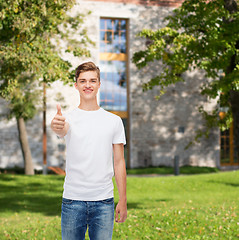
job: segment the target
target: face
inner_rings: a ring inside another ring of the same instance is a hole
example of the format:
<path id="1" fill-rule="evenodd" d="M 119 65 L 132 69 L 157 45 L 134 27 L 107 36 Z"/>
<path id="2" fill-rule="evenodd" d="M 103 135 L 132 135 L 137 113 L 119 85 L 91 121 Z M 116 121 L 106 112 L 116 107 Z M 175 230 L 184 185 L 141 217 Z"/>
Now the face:
<path id="1" fill-rule="evenodd" d="M 88 71 L 80 74 L 76 82 L 75 83 L 75 88 L 79 91 L 80 95 L 80 97 L 86 99 L 84 100 L 89 100 L 96 99 L 96 96 L 100 87 L 100 82 L 95 71 Z"/>

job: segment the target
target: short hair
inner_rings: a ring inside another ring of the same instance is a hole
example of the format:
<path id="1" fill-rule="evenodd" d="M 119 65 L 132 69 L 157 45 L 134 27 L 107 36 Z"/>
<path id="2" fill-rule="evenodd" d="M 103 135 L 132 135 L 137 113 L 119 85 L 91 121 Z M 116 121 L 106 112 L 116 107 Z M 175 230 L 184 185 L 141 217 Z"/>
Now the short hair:
<path id="1" fill-rule="evenodd" d="M 93 71 L 95 71 L 97 74 L 97 76 L 100 82 L 100 71 L 99 67 L 98 67 L 92 62 L 86 62 L 84 63 L 79 65 L 76 70 L 75 77 L 76 82 L 77 80 L 78 79 L 80 74 L 84 72 Z"/>

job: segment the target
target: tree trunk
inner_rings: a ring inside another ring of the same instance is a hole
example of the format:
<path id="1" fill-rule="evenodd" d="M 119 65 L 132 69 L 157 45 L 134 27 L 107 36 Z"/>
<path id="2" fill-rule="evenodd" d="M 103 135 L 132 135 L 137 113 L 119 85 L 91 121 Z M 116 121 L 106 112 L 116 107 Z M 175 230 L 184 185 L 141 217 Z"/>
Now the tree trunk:
<path id="1" fill-rule="evenodd" d="M 233 135 L 234 153 L 234 161 L 237 162 L 239 161 L 239 91 L 231 91 L 230 94 L 230 102 L 232 111 L 233 121 Z"/>
<path id="2" fill-rule="evenodd" d="M 18 130 L 19 134 L 19 139 L 23 156 L 24 162 L 25 174 L 28 175 L 34 175 L 34 171 L 32 159 L 31 153 L 28 141 L 26 129 L 25 124 L 25 122 L 23 118 L 18 118 L 17 121 Z"/>
<path id="3" fill-rule="evenodd" d="M 231 90 L 230 93 L 230 97 L 229 99 L 232 113 L 233 121 L 233 141 L 234 151 L 234 155 L 233 157 L 235 162 L 239 162 L 239 91 L 233 90 Z M 227 70 L 227 73 L 230 74 L 235 69 L 236 65 L 236 54 L 234 54 L 231 58 L 231 62 Z M 236 49 L 239 49 L 239 40 L 236 44 Z"/>
<path id="4" fill-rule="evenodd" d="M 237 0 L 224 0 L 224 5 L 225 9 L 227 9 L 230 13 L 234 13 L 237 12 L 238 8 L 237 3 L 238 5 Z"/>
<path id="5" fill-rule="evenodd" d="M 234 161 L 238 162 L 239 160 L 239 91 L 231 90 L 230 93 L 230 103 L 232 112 L 233 122 L 233 136 L 234 154 Z M 237 0 L 224 0 L 224 7 L 232 14 L 237 12 L 238 10 L 238 4 Z M 229 74 L 233 72 L 236 66 L 237 62 L 236 63 L 237 59 L 236 52 L 231 58 L 229 66 L 228 66 L 226 74 Z M 232 19 L 226 19 L 228 20 L 223 20 L 228 23 L 233 21 L 233 17 Z M 237 49 L 239 49 L 239 41 L 237 41 L 235 47 Z"/>
<path id="6" fill-rule="evenodd" d="M 232 112 L 233 122 L 233 136 L 234 154 L 234 160 L 235 162 L 239 162 L 239 91 L 233 90 L 231 90 L 230 93 L 230 103 Z M 236 67 L 236 54 L 234 54 L 231 59 L 231 62 L 229 68 L 228 66 L 228 71 L 229 73 L 233 71 Z M 236 44 L 236 49 L 239 49 L 239 40 Z"/>

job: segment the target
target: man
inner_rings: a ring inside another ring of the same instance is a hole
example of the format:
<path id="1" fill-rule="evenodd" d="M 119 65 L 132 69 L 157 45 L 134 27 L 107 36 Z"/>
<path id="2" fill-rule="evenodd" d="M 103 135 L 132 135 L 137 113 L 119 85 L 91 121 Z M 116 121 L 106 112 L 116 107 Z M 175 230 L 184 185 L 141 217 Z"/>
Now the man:
<path id="1" fill-rule="evenodd" d="M 61 224 L 63 240 L 85 239 L 85 235 L 87 226 L 90 240 L 108 240 L 112 239 L 113 226 L 114 222 L 114 208 L 113 187 L 112 178 L 114 173 L 119 195 L 119 201 L 116 207 L 115 218 L 115 222 L 124 222 L 127 217 L 126 178 L 126 173 L 124 155 L 125 134 L 121 118 L 99 107 L 97 103 L 97 93 L 100 87 L 100 69 L 92 62 L 87 62 L 78 66 L 75 76 L 76 80 L 75 87 L 79 92 L 80 98 L 80 103 L 78 107 L 65 116 L 62 116 L 61 107 L 57 104 L 57 113 L 51 123 L 52 130 L 60 137 L 64 137 L 66 141 L 66 173 L 62 203 Z M 114 157 L 114 161 L 112 161 L 112 153 Z"/>

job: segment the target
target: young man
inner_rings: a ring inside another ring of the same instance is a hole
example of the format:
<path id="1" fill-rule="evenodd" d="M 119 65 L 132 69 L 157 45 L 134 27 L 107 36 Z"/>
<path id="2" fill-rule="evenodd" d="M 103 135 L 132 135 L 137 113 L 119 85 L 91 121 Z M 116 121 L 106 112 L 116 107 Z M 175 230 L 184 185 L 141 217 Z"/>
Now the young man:
<path id="1" fill-rule="evenodd" d="M 119 195 L 119 201 L 116 207 L 115 222 L 124 222 L 127 217 L 126 182 L 126 173 L 124 155 L 125 134 L 123 124 L 121 118 L 100 108 L 97 102 L 97 93 L 100 87 L 100 69 L 92 62 L 87 62 L 77 66 L 75 78 L 76 78 L 75 87 L 79 92 L 80 96 L 80 105 L 75 109 L 65 116 L 62 116 L 61 107 L 57 104 L 57 113 L 51 123 L 52 130 L 60 137 L 64 137 L 66 141 L 67 154 L 66 157 L 66 173 L 62 203 L 61 224 L 63 240 L 84 240 L 87 226 L 90 240 L 108 240 L 112 239 L 113 226 L 114 222 L 114 208 L 113 187 L 112 178 L 114 173 Z M 114 157 L 114 161 L 112 161 L 112 153 Z"/>

